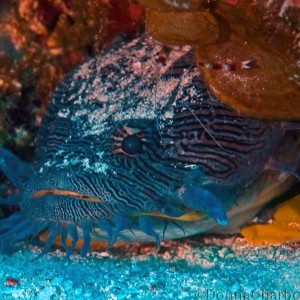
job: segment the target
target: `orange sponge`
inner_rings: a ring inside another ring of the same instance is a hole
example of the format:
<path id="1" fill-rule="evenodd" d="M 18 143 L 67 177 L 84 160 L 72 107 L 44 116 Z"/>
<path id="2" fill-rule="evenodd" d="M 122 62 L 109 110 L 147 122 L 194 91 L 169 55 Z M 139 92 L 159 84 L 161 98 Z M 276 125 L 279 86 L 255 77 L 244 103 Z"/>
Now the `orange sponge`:
<path id="1" fill-rule="evenodd" d="M 248 241 L 257 245 L 277 244 L 291 242 L 300 241 L 300 194 L 296 196 L 280 205 L 274 216 L 274 221 L 270 224 L 253 224 L 242 228 L 241 233 Z"/>

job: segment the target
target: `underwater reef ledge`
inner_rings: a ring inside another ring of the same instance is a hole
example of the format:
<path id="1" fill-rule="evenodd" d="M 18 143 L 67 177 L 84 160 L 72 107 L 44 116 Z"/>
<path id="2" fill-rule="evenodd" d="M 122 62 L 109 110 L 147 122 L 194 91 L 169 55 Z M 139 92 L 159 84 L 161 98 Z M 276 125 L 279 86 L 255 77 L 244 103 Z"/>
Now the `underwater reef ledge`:
<path id="1" fill-rule="evenodd" d="M 155 244 L 133 244 L 115 248 L 113 254 L 94 252 L 83 258 L 74 253 L 69 261 L 61 250 L 57 250 L 49 253 L 37 260 L 33 260 L 42 250 L 37 246 L 26 246 L 21 250 L 9 256 L 1 254 L 0 259 L 0 299 L 135 299 L 218 299 L 216 295 L 223 297 L 237 296 L 251 299 L 278 299 L 279 295 L 298 299 L 300 291 L 300 251 L 299 244 L 256 248 L 248 245 L 240 238 L 222 238 L 209 236 L 198 239 L 188 239 L 181 241 L 162 242 L 162 249 L 158 254 Z"/>

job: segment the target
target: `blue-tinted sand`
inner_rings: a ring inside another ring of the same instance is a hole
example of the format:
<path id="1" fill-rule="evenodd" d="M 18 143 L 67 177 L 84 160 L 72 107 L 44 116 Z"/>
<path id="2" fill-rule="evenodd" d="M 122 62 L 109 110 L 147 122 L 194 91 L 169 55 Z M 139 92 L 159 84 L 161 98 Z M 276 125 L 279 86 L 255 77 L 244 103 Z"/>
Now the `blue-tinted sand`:
<path id="1" fill-rule="evenodd" d="M 300 299 L 300 250 L 299 245 L 261 248 L 250 247 L 238 238 L 232 245 L 232 239 L 211 239 L 207 240 L 190 240 L 171 242 L 163 242 L 161 252 L 157 254 L 155 246 L 149 245 L 138 246 L 134 245 L 112 249 L 110 253 L 93 252 L 83 259 L 77 254 L 73 254 L 70 260 L 66 259 L 64 251 L 56 250 L 32 262 L 42 248 L 27 246 L 18 252 L 0 256 L 0 299 L 174 299 L 257 299 L 266 300 L 283 299 L 296 300 Z M 17 279 L 18 283 L 15 287 L 5 285 L 6 278 Z M 204 245 L 203 241 L 209 244 Z"/>

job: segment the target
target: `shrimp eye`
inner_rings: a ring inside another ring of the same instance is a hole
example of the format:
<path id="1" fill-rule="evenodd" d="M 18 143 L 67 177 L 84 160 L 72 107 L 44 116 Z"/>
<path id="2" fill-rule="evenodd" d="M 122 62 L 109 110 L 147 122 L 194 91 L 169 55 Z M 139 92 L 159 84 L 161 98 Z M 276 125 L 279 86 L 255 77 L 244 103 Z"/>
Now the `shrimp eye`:
<path id="1" fill-rule="evenodd" d="M 135 134 L 131 134 L 133 135 L 128 135 L 128 136 L 124 138 L 121 144 L 122 150 L 129 155 L 133 155 L 142 152 L 142 140 Z"/>

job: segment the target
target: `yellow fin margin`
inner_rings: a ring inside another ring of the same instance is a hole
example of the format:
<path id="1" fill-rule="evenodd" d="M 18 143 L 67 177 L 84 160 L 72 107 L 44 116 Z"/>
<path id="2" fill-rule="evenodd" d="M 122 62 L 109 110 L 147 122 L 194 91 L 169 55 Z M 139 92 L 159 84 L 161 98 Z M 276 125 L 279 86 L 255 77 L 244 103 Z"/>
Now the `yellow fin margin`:
<path id="1" fill-rule="evenodd" d="M 189 222 L 197 221 L 203 218 L 206 214 L 198 212 L 199 211 L 190 211 L 179 217 L 173 217 L 157 212 L 145 212 L 134 216 L 137 216 L 135 217 L 142 216 L 151 216 L 169 219 L 180 221 L 184 221 Z"/>

